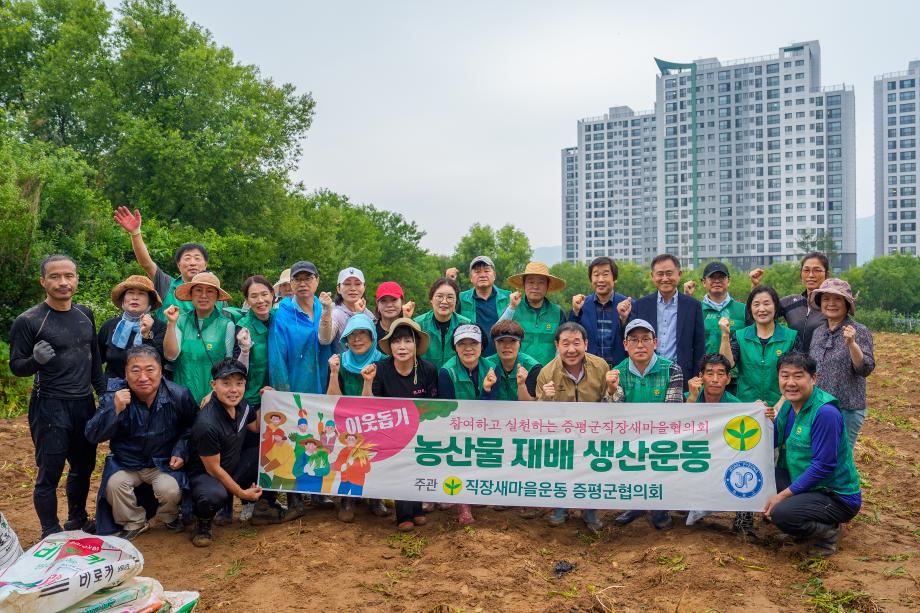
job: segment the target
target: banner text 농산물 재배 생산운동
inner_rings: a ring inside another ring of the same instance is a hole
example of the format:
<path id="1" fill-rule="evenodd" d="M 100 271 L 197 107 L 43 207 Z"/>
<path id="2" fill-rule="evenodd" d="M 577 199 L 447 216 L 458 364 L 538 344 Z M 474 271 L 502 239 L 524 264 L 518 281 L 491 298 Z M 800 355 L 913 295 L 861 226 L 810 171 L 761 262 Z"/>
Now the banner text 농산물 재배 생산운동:
<path id="1" fill-rule="evenodd" d="M 270 490 L 390 499 L 494 505 L 658 510 L 761 511 L 775 491 L 773 462 L 773 429 L 761 406 L 753 403 L 699 404 L 645 404 L 471 401 L 330 396 L 267 391 L 262 399 L 259 485 Z"/>

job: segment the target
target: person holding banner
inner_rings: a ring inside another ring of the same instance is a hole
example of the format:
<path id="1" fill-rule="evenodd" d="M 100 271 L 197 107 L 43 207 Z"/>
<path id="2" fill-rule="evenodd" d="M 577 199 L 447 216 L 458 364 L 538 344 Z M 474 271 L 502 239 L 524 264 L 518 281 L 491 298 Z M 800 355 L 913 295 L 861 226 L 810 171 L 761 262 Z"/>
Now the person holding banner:
<path id="1" fill-rule="evenodd" d="M 601 357 L 587 353 L 587 333 L 582 325 L 572 322 L 566 322 L 558 326 L 555 335 L 555 348 L 557 356 L 542 369 L 537 379 L 537 400 L 564 402 L 591 402 L 610 401 L 611 396 L 617 389 L 617 376 L 611 377 L 606 361 Z M 589 531 L 598 532 L 604 527 L 595 509 L 586 509 L 581 512 L 582 519 Z M 563 508 L 555 508 L 547 521 L 551 527 L 562 526 L 567 520 L 568 510 Z"/>
<path id="2" fill-rule="evenodd" d="M 419 355 L 439 369 L 451 358 L 455 355 L 452 340 L 454 331 L 458 325 L 471 323 L 469 319 L 455 312 L 458 301 L 459 287 L 453 279 L 446 277 L 441 277 L 433 283 L 429 290 L 429 298 L 432 310 L 415 318 L 420 328 L 431 341 L 427 346 L 427 350 Z"/>
<path id="3" fill-rule="evenodd" d="M 780 392 L 774 375 L 778 358 L 797 347 L 798 332 L 790 328 L 777 325 L 777 321 L 781 314 L 780 300 L 776 291 L 769 286 L 758 286 L 753 289 L 748 297 L 746 307 L 747 317 L 753 318 L 754 323 L 731 334 L 731 322 L 726 316 L 720 319 L 722 334 L 720 352 L 738 372 L 736 394 L 743 403 L 761 400 L 772 406 L 780 399 Z"/>
<path id="4" fill-rule="evenodd" d="M 258 447 L 242 448 L 247 431 L 258 432 L 259 427 L 256 412 L 251 409 L 245 399 L 247 370 L 244 365 L 234 358 L 224 358 L 212 368 L 212 396 L 198 414 L 191 432 L 187 467 L 194 510 L 197 520 L 197 529 L 192 541 L 196 547 L 209 547 L 213 539 L 211 528 L 214 517 L 224 507 L 231 496 L 254 502 L 260 498 L 262 489 L 256 485 L 258 462 Z"/>
<path id="5" fill-rule="evenodd" d="M 372 319 L 363 313 L 358 313 L 349 318 L 341 335 L 341 340 L 347 348 L 344 352 L 329 357 L 330 376 L 326 393 L 332 395 L 360 396 L 369 395 L 376 370 L 375 363 L 386 356 L 378 349 L 376 328 Z"/>
<path id="6" fill-rule="evenodd" d="M 438 370 L 432 363 L 418 357 L 427 351 L 429 344 L 429 338 L 416 321 L 409 318 L 400 318 L 393 322 L 388 333 L 380 342 L 381 350 L 390 357 L 378 362 L 372 388 L 372 396 L 399 398 L 438 398 Z M 405 532 L 413 530 L 415 526 L 424 525 L 427 521 L 420 502 L 396 500 L 396 519 L 398 530 Z"/>
<path id="7" fill-rule="evenodd" d="M 658 355 L 655 351 L 658 345 L 656 334 L 653 325 L 642 319 L 634 319 L 626 326 L 624 344 L 628 357 L 613 370 L 618 374 L 615 378 L 620 385 L 612 395 L 611 402 L 646 403 L 683 403 L 683 372 L 678 364 Z M 669 511 L 657 510 L 650 513 L 650 521 L 653 527 L 658 530 L 670 529 L 673 525 Z M 648 512 L 641 510 L 630 510 L 621 514 L 614 520 L 617 525 L 624 527 Z"/>
<path id="8" fill-rule="evenodd" d="M 785 400 L 775 416 L 775 444 L 779 449 L 776 476 L 778 493 L 771 497 L 764 509 L 764 513 L 778 529 L 794 538 L 815 540 L 808 555 L 829 556 L 836 552 L 840 525 L 853 519 L 858 513 L 862 502 L 859 475 L 854 464 L 852 451 L 838 401 L 817 385 L 817 365 L 814 359 L 802 353 L 792 352 L 780 357 L 777 364 L 779 387 Z"/>
<path id="9" fill-rule="evenodd" d="M 525 331 L 525 338 L 522 342 L 522 350 L 545 366 L 556 357 L 555 340 L 555 333 L 559 325 L 566 322 L 566 315 L 560 307 L 546 299 L 546 293 L 564 290 L 566 281 L 551 274 L 548 266 L 541 262 L 529 262 L 522 273 L 513 275 L 506 280 L 508 284 L 524 292 L 523 301 L 519 290 L 511 295 L 509 305 L 500 319 L 511 318 L 519 323 Z"/>

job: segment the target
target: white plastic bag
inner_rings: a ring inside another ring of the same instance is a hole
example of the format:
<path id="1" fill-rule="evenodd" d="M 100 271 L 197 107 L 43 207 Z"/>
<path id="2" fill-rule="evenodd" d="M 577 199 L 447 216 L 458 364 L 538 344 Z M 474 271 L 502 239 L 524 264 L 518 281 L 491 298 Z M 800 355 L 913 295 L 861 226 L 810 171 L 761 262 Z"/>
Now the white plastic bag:
<path id="1" fill-rule="evenodd" d="M 166 592 L 157 580 L 147 577 L 134 577 L 115 587 L 102 590 L 67 609 L 62 613 L 144 613 L 152 611 L 175 613 L 190 613 L 198 603 L 199 597 L 198 592 Z"/>
<path id="2" fill-rule="evenodd" d="M 0 572 L 0 611 L 22 613 L 59 611 L 72 605 L 102 589 L 112 587 L 139 574 L 143 567 L 143 556 L 129 541 L 113 536 L 98 536 L 79 531 L 68 531 L 50 535 L 25 552 L 15 563 Z"/>
<path id="3" fill-rule="evenodd" d="M 18 537 L 14 530 L 10 527 L 1 511 L 0 513 L 0 572 L 12 565 L 23 553 Z"/>

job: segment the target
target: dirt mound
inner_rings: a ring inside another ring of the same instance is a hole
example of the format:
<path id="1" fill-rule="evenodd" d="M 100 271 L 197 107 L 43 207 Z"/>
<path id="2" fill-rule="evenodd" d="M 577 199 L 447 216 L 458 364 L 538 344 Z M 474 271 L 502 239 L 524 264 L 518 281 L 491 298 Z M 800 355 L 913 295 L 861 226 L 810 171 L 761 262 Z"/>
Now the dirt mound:
<path id="1" fill-rule="evenodd" d="M 920 606 L 920 486 L 920 460 L 916 386 L 920 336 L 881 334 L 876 339 L 877 369 L 869 380 L 870 414 L 855 452 L 863 483 L 864 506 L 859 516 L 846 527 L 839 553 L 829 560 L 808 559 L 799 547 L 779 544 L 774 528 L 757 523 L 761 541 L 744 541 L 729 532 L 732 514 L 716 514 L 689 528 L 682 525 L 662 534 L 641 520 L 625 528 L 612 527 L 613 512 L 600 514 L 610 525 L 599 535 L 589 535 L 576 515 L 562 528 L 548 528 L 543 521 L 519 518 L 516 508 L 504 511 L 475 507 L 476 524 L 465 528 L 458 526 L 454 509 L 430 514 L 429 524 L 408 537 L 395 532 L 392 519 L 380 520 L 362 506 L 353 525 L 338 523 L 334 511 L 314 510 L 293 523 L 262 528 L 234 525 L 216 529 L 216 544 L 207 550 L 193 548 L 187 535 L 174 535 L 158 527 L 134 541 L 146 557 L 145 575 L 155 577 L 172 589 L 193 589 L 202 592 L 202 610 L 255 611 L 317 610 L 328 611 L 568 611 L 651 610 L 655 611 L 754 610 L 914 610 Z M 0 421 L 0 506 L 26 547 L 38 539 L 39 530 L 31 502 L 34 462 L 26 419 Z M 562 559 L 575 567 L 557 577 L 552 571 Z"/>

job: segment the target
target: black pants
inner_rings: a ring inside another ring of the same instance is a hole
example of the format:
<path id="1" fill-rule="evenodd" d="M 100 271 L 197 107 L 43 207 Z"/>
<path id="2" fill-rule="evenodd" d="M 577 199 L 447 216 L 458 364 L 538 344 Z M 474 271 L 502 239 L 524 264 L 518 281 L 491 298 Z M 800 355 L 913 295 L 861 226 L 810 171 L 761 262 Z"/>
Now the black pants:
<path id="1" fill-rule="evenodd" d="M 228 502 L 232 502 L 232 497 L 223 484 L 206 472 L 202 472 L 189 475 L 193 508 L 197 518 L 211 520 Z M 231 474 L 234 481 L 243 489 L 248 489 L 252 484 L 257 482 L 258 448 L 250 447 L 242 450 L 240 460 L 236 468 Z"/>
<path id="2" fill-rule="evenodd" d="M 771 521 L 778 529 L 795 537 L 805 538 L 826 527 L 848 522 L 857 515 L 859 509 L 854 509 L 847 505 L 834 495 L 821 492 L 810 491 L 791 496 L 774 507 L 771 514 Z M 782 491 L 790 485 L 790 478 L 786 471 L 776 470 L 777 491 Z"/>
<path id="3" fill-rule="evenodd" d="M 418 502 L 397 500 L 395 503 L 396 524 L 408 521 L 412 521 L 414 517 L 423 516 L 422 503 Z"/>
<path id="4" fill-rule="evenodd" d="M 68 503 L 68 521 L 82 522 L 87 519 L 86 503 L 90 484 L 90 479 L 95 466 L 96 445 L 89 442 L 84 435 L 85 425 L 96 409 L 92 396 L 74 400 L 68 400 L 33 396 L 30 400 L 28 418 L 38 471 L 33 496 L 33 503 L 40 521 L 43 535 L 61 530 L 58 515 L 56 491 L 66 462 L 69 466 L 65 489 Z"/>

